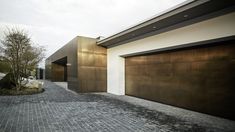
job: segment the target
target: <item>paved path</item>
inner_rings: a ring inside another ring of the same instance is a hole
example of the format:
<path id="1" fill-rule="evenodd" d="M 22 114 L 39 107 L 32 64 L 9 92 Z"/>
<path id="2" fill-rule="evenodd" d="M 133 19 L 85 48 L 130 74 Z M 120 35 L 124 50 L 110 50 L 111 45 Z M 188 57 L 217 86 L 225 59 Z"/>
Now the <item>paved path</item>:
<path id="1" fill-rule="evenodd" d="M 95 132 L 99 131 L 103 132 L 134 132 L 139 131 L 150 132 L 154 131 L 159 132 L 177 131 L 181 132 L 188 131 L 193 132 L 216 131 L 220 132 L 225 131 L 212 127 L 202 127 L 202 126 L 178 119 L 172 116 L 168 116 L 160 112 L 151 110 L 119 100 L 113 98 L 109 96 L 94 94 L 74 94 L 50 82 L 45 81 L 45 92 L 36 95 L 14 96 L 0 96 L 0 132 L 53 132 L 57 131 L 80 132 Z"/>

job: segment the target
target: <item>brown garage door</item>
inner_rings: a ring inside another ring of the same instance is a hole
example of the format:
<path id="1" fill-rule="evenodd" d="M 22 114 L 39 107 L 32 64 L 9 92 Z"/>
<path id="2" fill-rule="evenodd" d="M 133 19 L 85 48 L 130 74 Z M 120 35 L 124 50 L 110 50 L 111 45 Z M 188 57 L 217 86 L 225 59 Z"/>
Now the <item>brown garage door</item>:
<path id="1" fill-rule="evenodd" d="M 213 44 L 188 48 L 173 50 L 138 56 L 128 57 L 125 60 L 126 95 L 129 95 L 151 100 L 201 112 L 233 119 L 235 119 L 235 47 L 235 41 L 228 41 Z"/>

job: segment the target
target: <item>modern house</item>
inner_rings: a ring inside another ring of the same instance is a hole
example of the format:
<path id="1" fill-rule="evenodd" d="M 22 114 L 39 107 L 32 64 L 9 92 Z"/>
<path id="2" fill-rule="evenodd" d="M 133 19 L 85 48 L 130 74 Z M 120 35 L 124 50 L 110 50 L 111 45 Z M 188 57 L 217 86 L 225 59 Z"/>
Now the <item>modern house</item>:
<path id="1" fill-rule="evenodd" d="M 69 89 L 85 92 L 94 91 L 107 91 L 109 93 L 120 95 L 129 95 L 179 107 L 232 119 L 235 120 L 235 22 L 235 1 L 229 0 L 222 1 L 210 0 L 189 0 L 152 18 L 104 39 L 100 40 L 89 38 L 93 42 L 82 41 L 84 37 L 79 37 L 73 40 L 47 59 L 47 78 L 53 80 L 68 80 Z M 89 49 L 89 46 L 94 47 Z M 105 83 L 107 82 L 107 88 Z"/>
<path id="2" fill-rule="evenodd" d="M 107 74 L 106 49 L 100 46 L 96 45 L 97 40 L 93 38 L 84 37 L 80 36 L 77 36 L 63 47 L 57 51 L 52 55 L 46 59 L 46 79 L 53 81 L 68 81 L 68 88 L 74 91 L 79 92 L 106 92 L 107 85 Z"/>

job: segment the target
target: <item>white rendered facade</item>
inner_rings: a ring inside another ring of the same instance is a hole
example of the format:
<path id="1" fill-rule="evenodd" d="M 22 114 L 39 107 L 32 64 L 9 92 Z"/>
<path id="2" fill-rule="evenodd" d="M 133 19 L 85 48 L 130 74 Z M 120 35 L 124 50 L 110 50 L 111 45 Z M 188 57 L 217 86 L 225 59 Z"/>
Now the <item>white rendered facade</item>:
<path id="1" fill-rule="evenodd" d="M 217 17 L 200 22 L 187 26 L 166 32 L 149 37 L 127 43 L 111 48 L 107 48 L 107 92 L 118 95 L 125 95 L 125 58 L 120 56 L 129 54 L 153 50 L 169 47 L 197 42 L 214 39 L 226 37 L 235 35 L 235 13 L 230 13 L 225 15 Z"/>

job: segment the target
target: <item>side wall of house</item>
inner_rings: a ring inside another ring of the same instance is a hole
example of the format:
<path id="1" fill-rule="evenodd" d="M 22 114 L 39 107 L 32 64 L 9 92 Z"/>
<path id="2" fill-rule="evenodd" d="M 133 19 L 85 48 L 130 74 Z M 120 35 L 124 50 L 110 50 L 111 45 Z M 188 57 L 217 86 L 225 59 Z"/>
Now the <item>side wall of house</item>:
<path id="1" fill-rule="evenodd" d="M 61 48 L 52 55 L 46 59 L 46 79 L 53 81 L 62 81 L 62 78 L 63 80 L 65 76 L 63 75 L 59 75 L 62 77 L 55 77 L 60 73 L 56 73 L 58 70 L 61 71 L 61 74 L 65 74 L 63 73 L 66 72 L 61 69 L 66 69 L 67 71 L 67 75 L 68 87 L 73 88 L 71 89 L 76 89 L 77 85 L 77 64 L 77 44 L 78 40 L 77 37 L 76 37 Z M 63 66 L 58 69 L 58 63 L 64 63 Z M 64 62 L 58 62 L 56 61 L 63 59 L 61 58 L 66 58 Z M 63 68 L 67 66 L 67 70 L 66 68 Z M 68 66 L 66 65 L 69 64 Z M 60 69 L 62 70 L 59 70 Z"/>
<path id="2" fill-rule="evenodd" d="M 63 47 L 61 48 L 52 55 L 46 59 L 46 79 L 53 81 L 66 81 L 67 79 L 68 84 L 68 88 L 76 92 L 107 92 L 107 49 L 100 46 L 97 46 L 96 41 L 98 41 L 94 38 L 85 37 L 81 36 L 78 36 L 72 40 Z"/>

